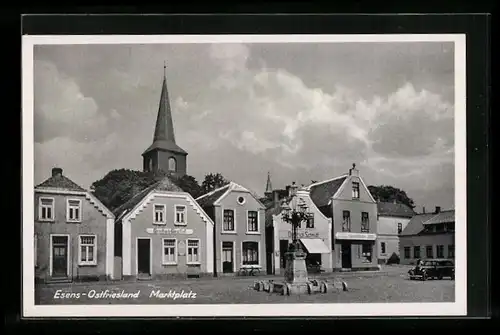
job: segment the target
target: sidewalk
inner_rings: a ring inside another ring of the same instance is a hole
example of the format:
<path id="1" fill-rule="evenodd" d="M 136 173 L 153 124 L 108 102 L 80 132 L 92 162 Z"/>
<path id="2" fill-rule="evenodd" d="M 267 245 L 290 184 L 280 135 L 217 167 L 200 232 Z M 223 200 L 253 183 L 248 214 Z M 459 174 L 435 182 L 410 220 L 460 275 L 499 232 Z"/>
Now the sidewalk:
<path id="1" fill-rule="evenodd" d="M 104 282 L 83 282 L 59 283 L 41 284 L 40 287 L 62 287 L 95 286 L 99 285 L 110 286 L 117 286 L 124 287 L 130 285 L 137 285 L 138 283 L 142 285 L 152 285 L 160 283 L 168 283 L 177 284 L 181 283 L 187 285 L 200 283 L 219 282 L 230 282 L 235 281 L 252 283 L 259 280 L 273 280 L 278 281 L 283 280 L 283 274 L 277 275 L 242 276 L 227 277 L 229 276 L 219 277 L 212 277 L 196 279 L 188 279 L 184 280 L 180 279 L 162 280 L 156 280 L 122 281 L 120 280 Z M 382 269 L 377 271 L 363 271 L 341 272 L 336 272 L 316 274 L 309 274 L 310 279 L 328 279 L 362 277 L 398 276 L 406 274 L 411 267 L 409 266 L 399 265 L 391 266 L 382 266 Z"/>

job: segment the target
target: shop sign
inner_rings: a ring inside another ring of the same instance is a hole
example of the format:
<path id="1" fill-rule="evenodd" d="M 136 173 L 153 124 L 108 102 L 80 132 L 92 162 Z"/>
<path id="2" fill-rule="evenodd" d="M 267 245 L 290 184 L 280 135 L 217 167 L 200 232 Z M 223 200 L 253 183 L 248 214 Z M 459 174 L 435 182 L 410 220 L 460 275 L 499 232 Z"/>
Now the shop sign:
<path id="1" fill-rule="evenodd" d="M 335 236 L 336 239 L 347 240 L 359 240 L 372 241 L 376 240 L 376 234 L 368 233 L 359 233 L 341 232 L 337 232 Z"/>
<path id="2" fill-rule="evenodd" d="M 190 235 L 194 233 L 193 229 L 181 228 L 168 228 L 158 227 L 154 227 L 152 228 L 147 228 L 146 231 L 148 234 L 167 235 Z"/>
<path id="3" fill-rule="evenodd" d="M 301 231 L 297 231 L 297 237 L 298 239 L 309 238 L 320 238 L 320 233 L 316 231 L 312 230 L 305 230 Z M 292 231 L 288 230 L 286 231 L 280 231 L 280 239 L 292 239 Z"/>

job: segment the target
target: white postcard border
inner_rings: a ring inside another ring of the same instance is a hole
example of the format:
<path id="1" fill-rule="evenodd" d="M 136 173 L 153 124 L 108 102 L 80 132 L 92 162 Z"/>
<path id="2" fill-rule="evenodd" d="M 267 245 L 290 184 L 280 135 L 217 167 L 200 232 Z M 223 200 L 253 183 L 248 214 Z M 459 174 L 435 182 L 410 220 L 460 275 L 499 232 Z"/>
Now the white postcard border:
<path id="1" fill-rule="evenodd" d="M 466 179 L 466 41 L 465 34 L 388 34 L 380 35 L 365 35 L 87 35 L 22 36 L 22 169 L 23 205 L 22 209 L 23 263 L 22 269 L 23 301 L 23 317 L 170 317 L 185 316 L 189 317 L 218 316 L 226 317 L 235 316 L 448 316 L 467 315 L 467 298 Z M 34 222 L 34 168 L 33 164 L 34 150 L 33 99 L 34 95 L 33 66 L 33 50 L 35 45 L 44 44 L 58 45 L 65 44 L 138 44 L 191 43 L 285 43 L 412 42 L 454 42 L 455 62 L 455 203 L 456 231 L 455 235 L 456 255 L 455 303 L 391 303 L 269 304 L 179 305 L 175 304 L 153 305 L 34 305 Z"/>

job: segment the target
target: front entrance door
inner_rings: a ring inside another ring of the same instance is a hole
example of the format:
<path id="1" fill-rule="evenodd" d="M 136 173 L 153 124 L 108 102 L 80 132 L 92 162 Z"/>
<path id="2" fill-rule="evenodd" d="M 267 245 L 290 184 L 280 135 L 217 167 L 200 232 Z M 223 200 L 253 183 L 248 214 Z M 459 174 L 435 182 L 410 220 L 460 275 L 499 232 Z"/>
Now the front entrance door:
<path id="1" fill-rule="evenodd" d="M 138 238 L 137 248 L 138 248 L 137 252 L 138 264 L 138 274 L 149 275 L 151 275 L 150 262 L 150 250 L 151 246 L 150 243 L 150 239 L 140 238 L 139 240 Z"/>
<path id="2" fill-rule="evenodd" d="M 233 242 L 223 242 L 222 249 L 222 267 L 223 273 L 232 273 L 233 271 L 234 253 Z"/>
<path id="3" fill-rule="evenodd" d="M 350 269 L 352 266 L 351 247 L 351 243 L 342 243 L 341 251 L 342 257 L 341 259 L 342 263 L 342 268 Z"/>
<path id="4" fill-rule="evenodd" d="M 52 236 L 52 277 L 68 277 L 68 236 Z"/>

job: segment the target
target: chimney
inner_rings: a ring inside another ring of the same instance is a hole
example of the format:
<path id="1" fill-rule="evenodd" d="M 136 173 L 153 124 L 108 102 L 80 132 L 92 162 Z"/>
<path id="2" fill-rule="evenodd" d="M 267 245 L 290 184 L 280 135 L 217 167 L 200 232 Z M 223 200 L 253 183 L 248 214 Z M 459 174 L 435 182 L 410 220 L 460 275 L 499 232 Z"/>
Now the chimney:
<path id="1" fill-rule="evenodd" d="M 435 214 L 437 214 L 441 212 L 441 207 L 440 206 L 436 206 L 435 209 Z"/>
<path id="2" fill-rule="evenodd" d="M 289 196 L 293 196 L 295 195 L 298 188 L 298 186 L 294 183 L 296 182 L 292 182 L 292 185 L 288 186 L 289 191 L 288 194 Z"/>
<path id="3" fill-rule="evenodd" d="M 425 206 L 423 206 L 422 209 L 422 213 L 425 214 L 426 213 L 425 208 Z"/>
<path id="4" fill-rule="evenodd" d="M 62 168 L 61 168 L 56 167 L 52 168 L 52 177 L 61 176 L 63 172 Z"/>
<path id="5" fill-rule="evenodd" d="M 349 175 L 352 176 L 359 176 L 359 170 L 356 169 L 356 164 L 354 163 L 353 162 L 351 170 L 350 168 L 349 171 Z"/>

